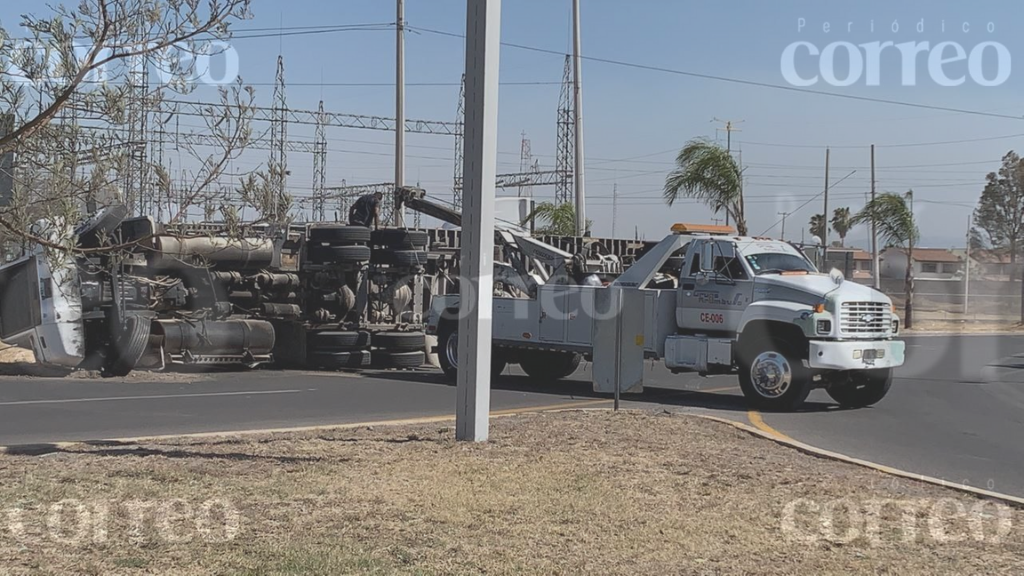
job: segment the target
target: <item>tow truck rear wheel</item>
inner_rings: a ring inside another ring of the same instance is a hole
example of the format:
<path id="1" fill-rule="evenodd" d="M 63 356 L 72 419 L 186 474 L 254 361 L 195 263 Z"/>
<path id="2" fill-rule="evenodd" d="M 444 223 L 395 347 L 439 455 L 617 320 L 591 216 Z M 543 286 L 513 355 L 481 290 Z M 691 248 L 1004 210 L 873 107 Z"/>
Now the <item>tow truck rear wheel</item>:
<path id="1" fill-rule="evenodd" d="M 809 371 L 804 367 L 799 355 L 794 352 L 795 346 L 768 336 L 753 341 L 741 353 L 739 365 L 739 381 L 741 389 L 748 402 L 760 409 L 771 411 L 792 411 L 798 408 L 806 399 L 813 387 Z"/>
<path id="2" fill-rule="evenodd" d="M 893 369 L 867 370 L 850 372 L 843 381 L 832 383 L 826 390 L 830 397 L 845 408 L 862 408 L 875 404 L 883 399 L 891 387 L 893 376 Z"/>

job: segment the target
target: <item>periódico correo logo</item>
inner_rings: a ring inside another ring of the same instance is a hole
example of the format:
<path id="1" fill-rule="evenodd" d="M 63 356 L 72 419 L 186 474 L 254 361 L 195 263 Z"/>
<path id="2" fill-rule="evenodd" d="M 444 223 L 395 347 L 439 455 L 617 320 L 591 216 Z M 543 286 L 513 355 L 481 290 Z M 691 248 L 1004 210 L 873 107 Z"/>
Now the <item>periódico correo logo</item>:
<path id="1" fill-rule="evenodd" d="M 945 40 L 933 44 L 929 41 L 876 41 L 857 44 L 847 41 L 834 41 L 822 47 L 810 41 L 795 41 L 784 48 L 781 58 L 781 71 L 784 78 L 791 85 L 801 87 L 813 86 L 821 82 L 840 88 L 860 83 L 867 86 L 879 86 L 884 72 L 897 69 L 902 86 L 916 86 L 923 70 L 934 84 L 945 87 L 961 86 L 969 81 L 981 86 L 992 87 L 1003 85 L 1011 76 L 1012 60 L 1010 51 L 1000 42 L 988 40 L 968 45 L 955 41 Z M 922 20 L 916 27 L 917 32 L 925 32 Z M 822 31 L 827 34 L 832 28 L 825 22 Z M 803 18 L 798 23 L 798 31 L 806 25 Z M 947 30 L 944 21 L 940 30 Z M 876 30 L 872 21 L 870 31 Z M 854 23 L 849 23 L 848 29 L 852 29 Z"/>

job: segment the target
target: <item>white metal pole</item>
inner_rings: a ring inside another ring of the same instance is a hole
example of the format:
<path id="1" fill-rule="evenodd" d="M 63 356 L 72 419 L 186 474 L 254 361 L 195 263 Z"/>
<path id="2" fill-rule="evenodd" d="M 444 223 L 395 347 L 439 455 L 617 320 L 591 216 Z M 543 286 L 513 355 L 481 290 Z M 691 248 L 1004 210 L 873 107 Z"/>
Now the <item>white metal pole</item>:
<path id="1" fill-rule="evenodd" d="M 498 86 L 501 0 L 467 0 L 466 60 L 463 189 L 461 262 L 463 274 L 460 284 L 460 306 L 457 391 L 457 414 L 456 436 L 458 440 L 485 441 L 488 436 L 490 396 L 493 283 L 494 217 L 497 139 Z"/>
<path id="2" fill-rule="evenodd" d="M 576 231 L 578 236 L 582 236 L 586 229 L 586 213 L 584 163 L 584 134 L 581 73 L 581 52 L 580 9 L 579 0 L 573 0 L 573 18 L 574 106 L 575 141 L 575 162 L 574 175 L 575 193 Z"/>
<path id="3" fill-rule="evenodd" d="M 405 227 L 404 207 L 398 198 L 398 188 L 404 186 L 405 156 L 405 127 L 404 42 L 404 0 L 397 0 L 396 51 L 396 118 L 395 129 L 396 133 L 395 142 L 395 174 L 394 223 L 396 227 Z"/>

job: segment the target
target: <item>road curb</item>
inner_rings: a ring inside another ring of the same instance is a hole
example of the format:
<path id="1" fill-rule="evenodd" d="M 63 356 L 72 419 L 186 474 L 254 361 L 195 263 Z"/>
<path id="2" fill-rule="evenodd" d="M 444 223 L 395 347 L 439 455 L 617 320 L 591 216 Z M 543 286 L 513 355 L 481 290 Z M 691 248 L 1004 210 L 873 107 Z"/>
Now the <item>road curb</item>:
<path id="1" fill-rule="evenodd" d="M 0 455 L 12 455 L 37 456 L 85 445 L 106 443 L 124 445 L 154 443 L 170 440 L 197 440 L 213 438 L 238 437 L 283 433 L 294 433 L 352 429 L 370 427 L 380 427 L 427 424 L 456 421 L 456 415 L 442 415 L 413 418 L 318 425 L 311 426 L 190 433 L 85 440 L 79 441 L 63 441 L 0 446 Z M 497 418 L 528 414 L 595 410 L 592 406 L 603 403 L 609 403 L 613 400 L 597 399 L 545 405 L 505 409 L 490 412 L 490 418 Z"/>
<path id="2" fill-rule="evenodd" d="M 866 468 L 890 475 L 934 485 L 940 487 L 971 494 L 975 496 L 998 501 L 1024 510 L 1024 498 L 952 483 L 934 477 L 913 473 L 808 445 L 785 436 L 772 434 L 741 422 L 708 415 L 696 414 L 690 414 L 699 418 L 729 425 L 735 428 L 812 456 L 841 462 Z"/>

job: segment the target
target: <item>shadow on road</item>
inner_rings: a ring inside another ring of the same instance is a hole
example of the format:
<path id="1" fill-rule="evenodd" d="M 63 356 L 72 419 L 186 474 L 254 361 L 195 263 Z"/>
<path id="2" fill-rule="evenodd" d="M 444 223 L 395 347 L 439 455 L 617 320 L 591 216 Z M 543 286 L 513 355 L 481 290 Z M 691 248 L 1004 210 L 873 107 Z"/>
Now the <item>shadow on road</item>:
<path id="1" fill-rule="evenodd" d="M 743 395 L 645 386 L 644 392 L 640 394 L 622 394 L 621 402 L 644 403 L 725 411 L 746 412 L 752 409 Z M 550 382 L 543 382 L 524 375 L 508 374 L 492 379 L 492 390 L 497 390 L 548 395 L 584 399 L 599 399 L 612 400 L 612 394 L 594 392 L 590 381 L 569 379 Z M 392 380 L 439 386 L 454 387 L 442 373 L 427 369 L 412 371 L 391 371 L 363 372 L 364 378 Z M 839 410 L 839 406 L 832 403 L 809 401 L 804 403 L 799 412 L 822 412 Z"/>

